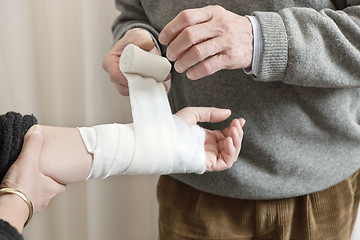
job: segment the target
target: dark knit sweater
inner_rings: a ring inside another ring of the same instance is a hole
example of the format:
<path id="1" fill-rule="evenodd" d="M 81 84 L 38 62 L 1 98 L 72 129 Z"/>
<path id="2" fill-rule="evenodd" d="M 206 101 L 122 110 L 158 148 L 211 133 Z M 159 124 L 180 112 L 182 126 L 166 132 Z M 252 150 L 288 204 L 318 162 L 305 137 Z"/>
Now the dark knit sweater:
<path id="1" fill-rule="evenodd" d="M 0 219 L 0 240 L 23 240 L 23 238 L 17 230 L 7 222 Z"/>
<path id="2" fill-rule="evenodd" d="M 0 180 L 1 182 L 7 171 L 13 163 L 17 158 L 20 153 L 22 147 L 24 135 L 31 126 L 37 123 L 37 119 L 32 115 L 28 115 L 22 116 L 21 114 L 13 112 L 9 112 L 3 115 L 0 115 Z"/>

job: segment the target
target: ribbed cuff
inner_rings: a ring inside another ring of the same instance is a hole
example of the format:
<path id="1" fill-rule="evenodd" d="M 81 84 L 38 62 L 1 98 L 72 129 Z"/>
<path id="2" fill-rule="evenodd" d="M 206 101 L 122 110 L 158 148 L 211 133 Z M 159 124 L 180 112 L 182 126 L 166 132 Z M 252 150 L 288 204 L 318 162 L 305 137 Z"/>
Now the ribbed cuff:
<path id="1" fill-rule="evenodd" d="M 288 47 L 287 36 L 284 23 L 282 19 L 279 14 L 272 12 L 254 12 L 253 15 L 255 15 L 259 21 L 261 26 L 263 37 L 263 49 L 262 56 L 260 62 L 260 71 L 256 80 L 261 81 L 279 81 L 283 80 L 287 64 L 288 58 Z"/>

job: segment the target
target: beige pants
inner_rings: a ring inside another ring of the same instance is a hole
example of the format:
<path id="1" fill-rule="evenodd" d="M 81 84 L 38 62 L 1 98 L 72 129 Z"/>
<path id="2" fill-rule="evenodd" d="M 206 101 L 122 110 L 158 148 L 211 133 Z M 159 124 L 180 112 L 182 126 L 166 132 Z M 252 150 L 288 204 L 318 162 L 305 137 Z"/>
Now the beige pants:
<path id="1" fill-rule="evenodd" d="M 311 240 L 349 240 L 356 217 L 359 202 L 360 188 L 358 184 L 360 180 L 360 175 L 358 170 L 356 173 L 340 183 L 328 189 L 308 195 L 279 200 L 245 200 L 228 198 L 214 195 L 199 191 L 168 176 L 160 177 L 157 192 L 160 211 L 159 220 L 159 240 L 187 240 L 210 239 L 243 240 Z"/>

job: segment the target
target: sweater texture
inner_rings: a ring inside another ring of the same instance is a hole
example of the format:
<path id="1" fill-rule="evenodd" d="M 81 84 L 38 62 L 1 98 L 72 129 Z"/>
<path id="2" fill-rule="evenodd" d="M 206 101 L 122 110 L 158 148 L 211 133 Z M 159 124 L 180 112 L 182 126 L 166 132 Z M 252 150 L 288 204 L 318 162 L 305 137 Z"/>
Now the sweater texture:
<path id="1" fill-rule="evenodd" d="M 236 0 L 213 1 L 203 0 L 117 0 L 116 4 L 121 13 L 113 25 L 115 41 L 121 38 L 127 30 L 136 27 L 146 28 L 156 37 L 166 24 L 184 9 L 196 8 L 217 4 L 240 15 L 255 15 L 259 20 L 263 35 L 263 47 L 260 71 L 257 79 L 245 74 L 242 69 L 220 71 L 212 75 L 196 81 L 190 81 L 185 74 L 180 74 L 173 70 L 169 98 L 173 112 L 188 106 L 211 106 L 232 109 L 232 117 L 222 123 L 201 123 L 203 127 L 210 129 L 222 129 L 230 124 L 231 119 L 242 117 L 246 119 L 245 131 L 241 152 L 237 161 L 231 169 L 222 172 L 188 175 L 182 174 L 171 176 L 199 190 L 228 197 L 247 199 L 277 199 L 298 196 L 322 190 L 339 183 L 360 168 L 360 0 L 337 1 L 323 0 L 278 0 L 270 1 Z M 167 48 L 161 46 L 163 54 Z"/>
<path id="2" fill-rule="evenodd" d="M 21 114 L 13 112 L 9 112 L 0 116 L 0 182 L 2 181 L 6 173 L 11 166 L 15 161 L 19 155 L 21 151 L 24 136 L 29 128 L 33 125 L 37 123 L 37 119 L 32 115 L 28 115 L 22 116 Z"/>
<path id="3" fill-rule="evenodd" d="M 12 226 L 7 222 L 1 219 L 0 220 L 0 240 L 23 240 L 23 238 L 21 234 Z"/>

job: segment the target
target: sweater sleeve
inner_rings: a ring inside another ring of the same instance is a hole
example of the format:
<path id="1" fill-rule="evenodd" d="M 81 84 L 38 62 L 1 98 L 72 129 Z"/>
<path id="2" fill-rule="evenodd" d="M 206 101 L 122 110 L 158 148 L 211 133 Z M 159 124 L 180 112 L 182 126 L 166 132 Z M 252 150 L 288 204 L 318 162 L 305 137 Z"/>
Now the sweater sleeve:
<path id="1" fill-rule="evenodd" d="M 23 240 L 23 238 L 17 230 L 7 222 L 0 219 L 0 240 Z"/>
<path id="2" fill-rule="evenodd" d="M 159 32 L 152 27 L 141 4 L 140 0 L 116 0 L 116 7 L 120 12 L 119 17 L 115 21 L 112 27 L 112 30 L 114 38 L 114 42 L 118 41 L 127 31 L 133 28 L 142 28 L 147 30 L 154 35 L 157 40 Z"/>
<path id="3" fill-rule="evenodd" d="M 288 84 L 301 86 L 335 88 L 360 88 L 360 0 L 351 0 L 347 1 L 337 1 L 336 8 L 343 8 L 342 10 L 324 9 L 317 11 L 311 8 L 287 8 L 283 9 L 277 13 L 273 12 L 254 12 L 260 23 L 263 35 L 263 48 L 260 73 L 255 80 L 267 82 L 276 81 L 282 81 Z"/>
<path id="4" fill-rule="evenodd" d="M 37 119 L 32 115 L 28 115 L 22 116 L 21 114 L 13 112 L 9 112 L 3 115 L 0 115 L 0 183 L 5 175 L 7 171 L 20 154 L 23 142 L 23 138 L 28 129 L 33 125 L 37 123 Z"/>

